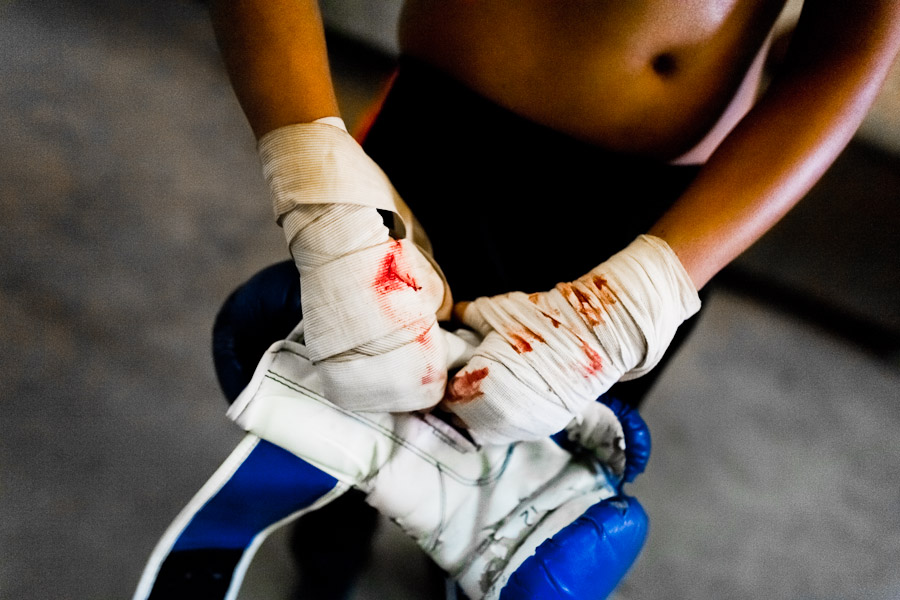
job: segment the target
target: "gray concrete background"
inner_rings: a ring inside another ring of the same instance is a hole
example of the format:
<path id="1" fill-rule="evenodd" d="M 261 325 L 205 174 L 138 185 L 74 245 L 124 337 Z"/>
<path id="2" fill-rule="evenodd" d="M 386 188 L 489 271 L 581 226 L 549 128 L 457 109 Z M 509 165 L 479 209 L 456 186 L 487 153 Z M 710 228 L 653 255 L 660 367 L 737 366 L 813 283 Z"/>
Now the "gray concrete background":
<path id="1" fill-rule="evenodd" d="M 362 41 L 385 54 L 396 55 L 399 51 L 396 37 L 397 23 L 403 4 L 403 0 L 320 0 L 319 4 L 323 19 L 330 28 L 352 38 Z"/>
<path id="2" fill-rule="evenodd" d="M 128 598 L 153 545 L 171 519 L 234 446 L 241 433 L 227 421 L 212 369 L 208 338 L 215 312 L 230 290 L 254 272 L 286 255 L 266 202 L 251 136 L 225 78 L 202 6 L 191 2 L 45 1 L 0 1 L 0 339 L 0 380 L 3 410 L 0 455 L 0 598 Z M 652 535 L 637 567 L 618 593 L 620 599 L 681 598 L 900 599 L 900 353 L 899 159 L 856 142 L 804 203 L 734 267 L 708 305 L 703 322 L 650 398 L 644 413 L 654 433 L 654 456 L 647 473 L 632 489 L 652 514 Z M 387 524 L 381 530 L 373 562 L 355 598 L 423 598 L 424 574 L 418 551 Z M 391 62 L 338 40 L 332 48 L 342 106 L 351 123 L 381 87 Z M 241 598 L 286 598 L 295 575 L 281 537 L 264 544 Z"/>

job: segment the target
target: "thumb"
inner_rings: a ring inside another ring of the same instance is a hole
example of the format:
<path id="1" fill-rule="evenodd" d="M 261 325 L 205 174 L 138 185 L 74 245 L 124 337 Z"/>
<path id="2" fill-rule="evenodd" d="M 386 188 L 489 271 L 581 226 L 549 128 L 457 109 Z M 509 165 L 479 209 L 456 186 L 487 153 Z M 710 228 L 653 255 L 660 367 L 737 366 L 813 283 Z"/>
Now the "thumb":
<path id="1" fill-rule="evenodd" d="M 479 309 L 479 301 L 472 302 L 463 301 L 455 304 L 453 310 L 454 317 L 465 325 L 478 333 L 483 337 L 494 330 L 488 323 Z"/>

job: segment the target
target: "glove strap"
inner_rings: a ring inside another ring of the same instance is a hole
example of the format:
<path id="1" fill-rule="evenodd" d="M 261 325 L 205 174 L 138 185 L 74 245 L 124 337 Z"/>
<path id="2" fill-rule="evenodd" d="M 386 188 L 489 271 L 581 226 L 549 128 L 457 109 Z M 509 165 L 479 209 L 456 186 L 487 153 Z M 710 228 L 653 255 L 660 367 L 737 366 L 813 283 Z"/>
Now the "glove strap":
<path id="1" fill-rule="evenodd" d="M 132 600 L 199 598 L 211 600 L 235 598 L 252 557 L 265 538 L 273 531 L 306 513 L 324 506 L 343 494 L 349 487 L 285 450 L 252 434 L 248 434 L 168 528 L 156 546 L 144 571 Z"/>

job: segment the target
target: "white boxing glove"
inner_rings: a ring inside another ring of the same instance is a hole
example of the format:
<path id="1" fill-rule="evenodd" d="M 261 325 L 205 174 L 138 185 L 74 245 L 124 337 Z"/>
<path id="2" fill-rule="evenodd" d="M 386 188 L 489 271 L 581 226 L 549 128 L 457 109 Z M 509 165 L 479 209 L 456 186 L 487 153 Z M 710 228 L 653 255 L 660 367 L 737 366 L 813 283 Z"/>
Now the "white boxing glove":
<path id="1" fill-rule="evenodd" d="M 434 406 L 442 397 L 446 382 L 447 348 L 438 328 L 436 314 L 450 305 L 449 291 L 438 268 L 430 257 L 427 240 L 383 171 L 363 151 L 338 117 L 329 117 L 312 123 L 291 125 L 274 130 L 260 139 L 259 152 L 274 208 L 301 276 L 301 299 L 309 355 L 319 369 L 326 395 L 341 407 L 363 411 L 408 411 Z M 393 232 L 385 225 L 379 210 L 394 214 Z"/>
<path id="2" fill-rule="evenodd" d="M 344 484 L 366 492 L 366 501 L 403 528 L 473 599 L 497 600 L 508 580 L 544 541 L 560 532 L 597 503 L 613 498 L 619 492 L 620 477 L 586 456 L 577 459 L 549 438 L 527 443 L 478 448 L 451 426 L 429 413 L 360 413 L 339 409 L 323 397 L 319 370 L 309 366 L 301 325 L 285 340 L 274 344 L 264 356 L 249 385 L 231 407 L 228 413 L 241 427 L 285 449 Z M 618 542 L 608 540 L 599 553 L 587 557 L 593 577 L 618 579 L 625 572 L 607 556 Z M 621 554 L 629 565 L 644 539 L 641 532 L 639 544 L 625 543 L 631 550 Z M 465 341 L 444 333 L 459 355 L 465 355 Z M 581 546 L 572 542 L 568 552 L 576 554 Z M 593 536 L 606 537 L 605 532 L 594 530 Z M 583 579 L 585 572 L 575 573 L 572 578 Z M 613 529 L 627 528 L 624 522 Z"/>
<path id="3" fill-rule="evenodd" d="M 367 502 L 400 526 L 474 600 L 605 599 L 634 563 L 647 535 L 647 515 L 636 500 L 620 494 L 623 479 L 577 448 L 572 453 L 549 439 L 506 445 L 477 447 L 442 419 L 427 413 L 361 413 L 341 409 L 322 397 L 319 372 L 306 357 L 301 327 L 266 351 L 250 382 L 228 412 L 249 434 L 177 517 L 155 547 L 133 599 L 170 598 L 234 599 L 253 554 L 269 532 L 301 515 L 328 504 L 352 486 L 364 492 Z M 649 453 L 649 432 L 641 419 L 626 418 L 630 438 L 643 440 L 639 473 Z M 469 350 L 467 339 L 447 333 L 455 357 L 463 358 Z M 586 419 L 581 440 L 594 439 Z"/>
<path id="4" fill-rule="evenodd" d="M 585 410 L 618 380 L 635 378 L 651 370 L 660 360 L 681 323 L 701 308 L 696 288 L 674 252 L 662 239 L 642 234 L 626 248 L 576 281 L 559 284 L 547 292 L 531 294 L 516 292 L 473 301 L 461 316 L 465 323 L 486 337 L 466 366 L 450 381 L 443 406 L 457 415 L 480 444 L 508 443 L 518 440 L 538 440 L 583 419 Z"/>

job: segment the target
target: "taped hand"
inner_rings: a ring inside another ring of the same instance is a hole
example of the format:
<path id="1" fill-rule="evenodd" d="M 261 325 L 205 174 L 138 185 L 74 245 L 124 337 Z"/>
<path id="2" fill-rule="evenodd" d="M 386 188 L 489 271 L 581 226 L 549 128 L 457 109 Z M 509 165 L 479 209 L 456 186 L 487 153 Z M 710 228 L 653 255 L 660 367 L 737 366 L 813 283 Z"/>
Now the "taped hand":
<path id="1" fill-rule="evenodd" d="M 426 239 L 385 174 L 346 131 L 340 118 L 327 118 L 316 122 L 282 127 L 261 137 L 259 151 L 276 213 L 301 276 L 301 294 L 310 359 L 319 366 L 326 395 L 338 405 L 360 411 L 413 410 L 433 406 L 441 399 L 446 382 L 447 350 L 437 324 L 437 315 L 450 307 L 449 291 L 435 263 L 429 257 Z M 393 218 L 392 228 L 385 225 L 382 213 Z"/>
<path id="2" fill-rule="evenodd" d="M 699 310 L 700 302 L 696 289 L 673 251 L 661 239 L 645 235 L 575 282 L 557 284 L 551 291 L 532 294 L 517 292 L 476 300 L 466 307 L 461 320 L 485 337 L 471 361 L 450 381 L 443 406 L 461 419 L 479 443 L 506 443 L 543 438 L 582 420 L 586 409 L 618 380 L 639 377 L 658 363 L 680 324 Z"/>

